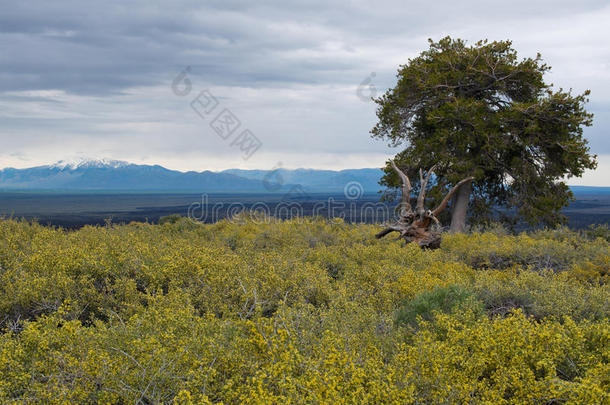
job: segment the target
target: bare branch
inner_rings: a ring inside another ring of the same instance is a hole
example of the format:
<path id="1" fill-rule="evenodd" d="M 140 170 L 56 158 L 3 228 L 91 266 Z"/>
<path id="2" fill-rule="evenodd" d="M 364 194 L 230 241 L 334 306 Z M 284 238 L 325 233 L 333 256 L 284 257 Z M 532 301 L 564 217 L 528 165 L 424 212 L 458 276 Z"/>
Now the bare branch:
<path id="1" fill-rule="evenodd" d="M 445 197 L 439 205 L 433 212 L 432 210 L 432 215 L 436 216 L 444 210 L 452 197 L 459 188 L 461 186 L 466 183 L 474 180 L 474 177 L 469 177 L 462 180 L 454 186 L 451 190 Z"/>
<path id="2" fill-rule="evenodd" d="M 398 168 L 393 159 L 390 160 L 391 165 L 401 179 L 402 185 L 401 189 L 402 193 L 401 200 L 401 208 L 405 210 L 407 214 L 412 213 L 412 208 L 410 202 L 410 196 L 412 188 L 410 181 L 407 175 Z"/>
<path id="3" fill-rule="evenodd" d="M 432 174 L 437 166 L 433 166 L 426 172 L 425 177 L 423 170 L 419 170 L 421 190 L 418 196 L 416 211 L 413 212 L 410 202 L 411 183 L 406 175 L 398 168 L 393 160 L 390 160 L 390 164 L 397 173 L 403 182 L 402 187 L 403 196 L 401 206 L 401 214 L 398 220 L 394 224 L 387 227 L 374 236 L 378 239 L 382 238 L 392 232 L 398 232 L 397 240 L 404 239 L 407 244 L 415 242 L 423 249 L 436 249 L 440 247 L 441 239 L 441 225 L 436 215 L 444 209 L 455 192 L 465 183 L 474 180 L 474 177 L 467 178 L 459 182 L 447 195 L 437 209 L 433 211 L 425 209 L 424 205 L 425 201 L 426 190 Z"/>
<path id="4" fill-rule="evenodd" d="M 417 202 L 416 211 L 420 211 L 424 210 L 424 202 L 426 193 L 426 189 L 431 176 L 433 172 L 437 165 L 433 165 L 428 171 L 425 177 L 423 177 L 423 173 L 420 168 L 420 191 Z"/>
<path id="5" fill-rule="evenodd" d="M 376 238 L 379 239 L 383 237 L 392 232 L 397 232 L 401 233 L 403 232 L 403 228 L 401 228 L 393 226 L 389 226 L 380 232 L 375 235 Z"/>

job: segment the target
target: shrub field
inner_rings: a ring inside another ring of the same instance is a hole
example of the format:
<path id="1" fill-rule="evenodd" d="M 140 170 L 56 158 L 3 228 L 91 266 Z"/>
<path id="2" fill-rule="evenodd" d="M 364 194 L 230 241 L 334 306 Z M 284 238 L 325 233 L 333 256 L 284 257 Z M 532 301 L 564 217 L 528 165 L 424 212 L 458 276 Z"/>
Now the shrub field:
<path id="1" fill-rule="evenodd" d="M 607 228 L 585 233 L 562 229 L 514 235 L 498 229 L 485 232 L 444 236 L 441 250 L 427 251 L 393 240 L 375 240 L 378 225 L 349 225 L 338 220 L 308 219 L 268 223 L 244 216 L 237 221 L 202 225 L 181 218 L 158 225 L 139 223 L 90 227 L 68 231 L 10 219 L 0 220 L 0 403 L 169 404 L 306 403 L 310 404 L 380 403 L 478 403 L 501 404 L 610 403 L 610 248 Z"/>

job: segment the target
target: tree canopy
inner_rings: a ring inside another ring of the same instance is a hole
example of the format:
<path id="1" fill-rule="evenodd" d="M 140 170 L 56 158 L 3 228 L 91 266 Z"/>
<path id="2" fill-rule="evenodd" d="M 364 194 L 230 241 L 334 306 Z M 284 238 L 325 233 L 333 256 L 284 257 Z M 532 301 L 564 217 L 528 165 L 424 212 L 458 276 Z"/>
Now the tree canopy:
<path id="1" fill-rule="evenodd" d="M 406 146 L 395 158 L 397 164 L 413 176 L 420 167 L 426 169 L 436 164 L 434 188 L 427 194 L 438 199 L 454 183 L 468 176 L 476 178 L 466 198 L 477 222 L 489 219 L 493 207 L 504 206 L 504 219 L 510 211 L 532 224 L 554 225 L 564 221 L 561 210 L 574 197 L 563 179 L 582 175 L 584 170 L 596 168 L 596 155 L 591 155 L 582 128 L 591 125 L 593 116 L 584 109 L 590 91 L 575 95 L 571 91 L 555 90 L 543 80 L 550 68 L 540 57 L 519 59 L 511 41 L 480 41 L 470 46 L 463 40 L 447 37 L 437 42 L 429 40 L 429 49 L 399 68 L 397 84 L 376 100 L 378 122 L 371 132 L 373 137 L 388 140 L 391 146 Z M 395 188 L 401 183 L 388 163 L 382 183 Z M 454 199 L 453 207 L 460 202 Z"/>

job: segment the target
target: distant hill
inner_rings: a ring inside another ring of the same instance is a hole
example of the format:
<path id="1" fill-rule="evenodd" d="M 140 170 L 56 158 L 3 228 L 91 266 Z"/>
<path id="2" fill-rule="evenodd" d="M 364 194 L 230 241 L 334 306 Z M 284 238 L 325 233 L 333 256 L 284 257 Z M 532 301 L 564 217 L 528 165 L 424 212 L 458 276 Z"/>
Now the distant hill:
<path id="1" fill-rule="evenodd" d="M 60 190 L 83 191 L 188 191 L 202 192 L 209 191 L 239 191 L 250 192 L 263 190 L 261 182 L 226 173 L 217 173 L 209 171 L 197 172 L 181 172 L 167 169 L 158 165 L 137 165 L 119 161 L 100 160 L 96 161 L 87 160 L 74 164 L 67 164 L 63 161 L 53 165 L 35 167 L 26 169 L 15 169 L 11 168 L 0 170 L 0 189 L 19 190 Z"/>
<path id="2" fill-rule="evenodd" d="M 574 192 L 572 193 L 580 195 L 589 194 L 610 194 L 610 187 L 604 187 L 582 186 L 570 186 L 570 189 Z"/>
<path id="3" fill-rule="evenodd" d="M 54 164 L 23 169 L 6 168 L 0 171 L 0 190 L 118 191 L 127 192 L 165 191 L 170 192 L 228 192 L 232 193 L 273 192 L 281 193 L 286 192 L 299 184 L 307 192 L 343 192 L 344 187 L 352 180 L 360 183 L 364 192 L 376 192 L 381 188 L 377 183 L 382 174 L 380 169 L 361 169 L 336 171 L 307 169 L 267 171 L 257 170 L 227 170 L 220 172 L 205 171 L 199 172 L 183 172 L 167 169 L 158 165 L 138 165 L 116 160 L 83 160 L 75 162 L 60 161 Z"/>
<path id="4" fill-rule="evenodd" d="M 378 183 L 383 174 L 382 169 L 365 168 L 363 169 L 348 169 L 339 171 L 308 169 L 278 169 L 270 171 L 258 170 L 249 170 L 231 169 L 220 172 L 236 175 L 244 178 L 267 182 L 272 188 L 277 184 L 297 184 L 303 186 L 306 190 L 313 191 L 324 192 L 343 191 L 347 184 L 351 182 L 357 182 L 361 185 L 364 192 L 374 193 L 383 188 Z"/>
<path id="5" fill-rule="evenodd" d="M 37 191 L 46 190 L 84 192 L 100 191 L 141 192 L 162 192 L 271 193 L 286 193 L 298 186 L 309 193 L 342 193 L 350 181 L 359 183 L 360 192 L 375 193 L 382 189 L 378 183 L 383 174 L 381 169 L 374 168 L 352 169 L 336 171 L 329 170 L 301 169 L 251 170 L 231 169 L 219 172 L 206 171 L 198 172 L 193 171 L 183 172 L 168 169 L 158 165 L 137 165 L 122 161 L 104 159 L 100 160 L 83 159 L 75 162 L 60 161 L 54 164 L 23 169 L 8 168 L 0 170 L 0 190 L 15 191 Z M 576 195 L 610 194 L 610 187 L 570 186 Z"/>

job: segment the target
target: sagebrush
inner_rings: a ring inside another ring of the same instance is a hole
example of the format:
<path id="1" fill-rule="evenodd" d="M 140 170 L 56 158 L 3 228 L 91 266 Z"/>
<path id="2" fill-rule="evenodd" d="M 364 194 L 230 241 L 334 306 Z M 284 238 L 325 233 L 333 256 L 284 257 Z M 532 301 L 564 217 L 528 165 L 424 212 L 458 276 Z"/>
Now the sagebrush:
<path id="1" fill-rule="evenodd" d="M 136 223 L 67 231 L 16 220 L 0 220 L 0 403 L 12 403 L 336 403 L 608 403 L 610 399 L 610 290 L 608 279 L 610 247 L 606 238 L 572 232 L 565 229 L 513 236 L 497 232 L 444 236 L 440 250 L 431 251 L 373 238 L 379 227 L 313 219 L 260 223 L 249 219 L 205 225 L 178 218 L 160 225 Z"/>

